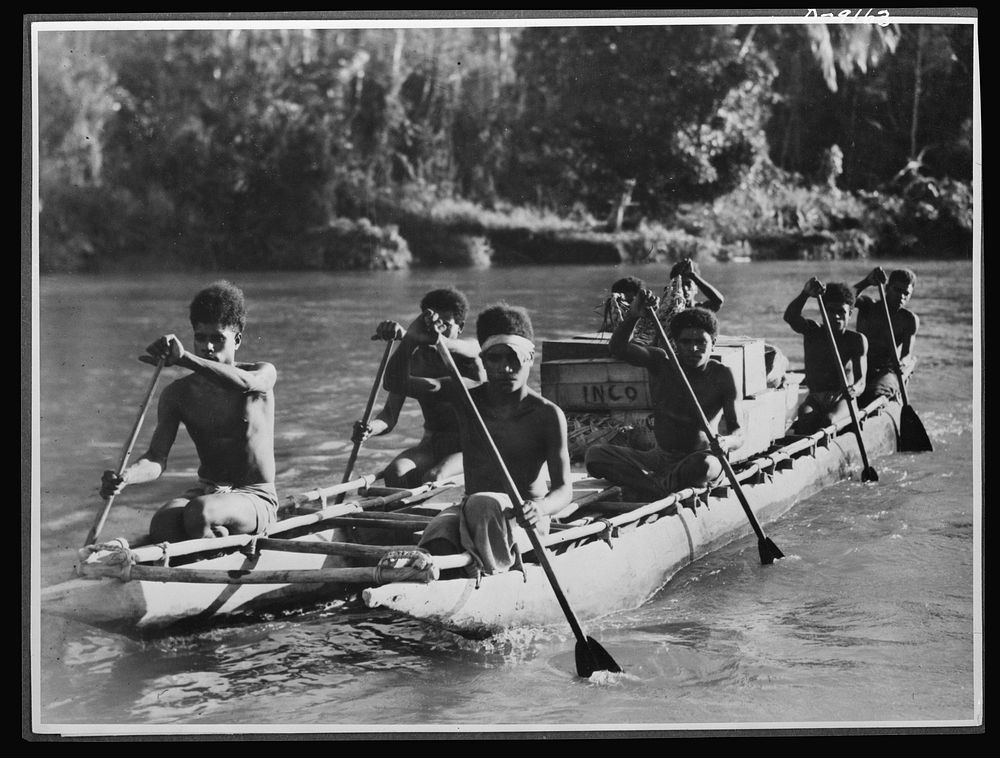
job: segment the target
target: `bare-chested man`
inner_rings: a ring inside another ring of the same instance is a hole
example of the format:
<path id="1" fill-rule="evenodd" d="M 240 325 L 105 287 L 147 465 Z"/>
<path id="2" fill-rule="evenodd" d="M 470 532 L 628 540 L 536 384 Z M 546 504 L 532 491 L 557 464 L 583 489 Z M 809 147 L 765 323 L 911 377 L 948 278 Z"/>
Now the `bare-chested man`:
<path id="1" fill-rule="evenodd" d="M 861 406 L 866 405 L 879 396 L 896 397 L 900 389 L 896 369 L 897 359 L 904 382 L 910 376 L 916 364 L 914 352 L 915 336 L 919 328 L 919 319 L 916 314 L 904 307 L 914 292 L 916 275 L 911 269 L 895 269 L 887 276 L 882 267 L 876 267 L 862 280 L 855 285 L 857 317 L 856 328 L 868 341 L 868 358 L 866 387 L 859 399 Z M 885 309 L 881 302 L 861 294 L 868 286 L 885 285 L 886 302 L 892 326 L 892 337 L 886 324 Z"/>
<path id="2" fill-rule="evenodd" d="M 463 465 L 458 422 L 453 408 L 432 394 L 417 398 L 421 409 L 424 423 L 424 434 L 416 445 L 401 452 L 389 463 L 382 475 L 388 487 L 411 487 L 461 474 Z M 479 348 L 473 341 L 459 339 L 468 313 L 468 303 L 464 294 L 454 288 L 441 288 L 426 293 L 420 303 L 420 311 L 431 310 L 437 313 L 455 362 L 463 376 L 476 381 L 485 381 L 485 374 L 478 356 Z M 355 423 L 352 442 L 363 442 L 370 437 L 387 434 L 395 428 L 405 398 L 403 394 L 390 392 L 380 413 L 365 426 L 359 421 Z M 449 376 L 449 371 L 434 348 L 428 344 L 411 347 L 411 371 L 414 376 L 437 378 Z M 390 340 L 403 338 L 405 331 L 396 321 L 384 321 L 378 325 L 374 339 Z M 389 362 L 401 360 L 398 349 Z"/>
<path id="3" fill-rule="evenodd" d="M 799 408 L 793 431 L 799 434 L 810 434 L 847 417 L 850 413 L 849 402 L 861 394 L 865 385 L 868 346 L 866 336 L 847 328 L 855 299 L 854 294 L 846 284 L 837 282 L 825 285 L 813 276 L 806 283 L 803 289 L 787 306 L 783 319 L 797 332 L 803 335 L 805 382 L 810 392 Z M 842 377 L 824 325 L 802 315 L 802 309 L 809 297 L 821 296 L 837 346 L 837 350 L 848 382 L 846 393 L 842 385 Z"/>
<path id="4" fill-rule="evenodd" d="M 609 346 L 612 356 L 647 370 L 654 409 L 654 431 L 656 445 L 648 452 L 610 444 L 595 445 L 588 450 L 585 459 L 587 470 L 593 476 L 604 478 L 643 498 L 660 498 L 683 487 L 700 486 L 719 480 L 725 471 L 714 454 L 683 381 L 663 348 L 635 342 L 632 338 L 636 324 L 648 307 L 657 308 L 657 298 L 645 289 L 633 302 L 626 317 L 613 332 Z M 677 358 L 723 451 L 738 448 L 743 442 L 739 397 L 732 371 L 720 362 L 711 360 L 711 352 L 718 334 L 717 320 L 712 312 L 702 308 L 690 308 L 679 312 L 671 318 L 668 335 L 676 346 Z M 726 435 L 716 434 L 722 418 L 728 426 Z"/>
<path id="5" fill-rule="evenodd" d="M 567 506 L 572 496 L 566 422 L 563 411 L 527 385 L 534 355 L 533 332 L 529 314 L 522 308 L 501 303 L 484 310 L 477 319 L 477 334 L 487 382 L 463 380 L 522 498 L 523 525 L 531 525 L 540 535 L 548 532 L 550 517 Z M 463 390 L 454 379 L 413 376 L 408 359 L 416 346 L 435 343 L 442 326 L 433 312 L 425 312 L 408 327 L 397 355 L 401 357 L 386 373 L 386 388 L 415 397 L 435 396 L 456 410 L 464 461 L 466 497 L 461 504 L 444 510 L 427 526 L 418 545 L 434 555 L 470 551 L 484 574 L 505 572 L 515 563 L 514 545 L 525 550 L 530 544 L 524 531 L 510 521 L 514 515 L 505 480 L 479 430 L 475 416 L 467 406 Z M 452 343 L 448 336 L 441 336 L 446 348 Z"/>
<path id="6" fill-rule="evenodd" d="M 166 365 L 190 369 L 192 373 L 167 385 L 159 398 L 157 423 L 147 452 L 119 476 L 113 469 L 103 472 L 101 495 L 106 498 L 119 492 L 127 485 L 153 481 L 161 475 L 182 421 L 195 445 L 200 461 L 197 485 L 164 505 L 151 519 L 148 536 L 155 542 L 248 533 L 263 534 L 276 519 L 277 505 L 273 444 L 275 367 L 268 362 L 236 363 L 236 350 L 241 346 L 247 311 L 242 290 L 222 280 L 200 291 L 191 302 L 189 315 L 193 331 L 193 352 L 185 349 L 177 335 L 165 334 L 149 345 L 140 360 L 154 365 L 164 358 Z"/>

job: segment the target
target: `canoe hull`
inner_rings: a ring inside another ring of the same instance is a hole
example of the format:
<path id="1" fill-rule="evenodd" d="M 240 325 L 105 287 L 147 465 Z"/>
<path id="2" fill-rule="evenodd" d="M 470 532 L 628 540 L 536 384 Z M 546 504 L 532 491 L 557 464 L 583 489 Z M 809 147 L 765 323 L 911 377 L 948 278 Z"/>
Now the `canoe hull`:
<path id="1" fill-rule="evenodd" d="M 525 575 L 518 571 L 482 578 L 477 589 L 475 579 L 357 584 L 303 582 L 268 584 L 242 583 L 182 583 L 108 577 L 79 577 L 41 591 L 41 611 L 120 632 L 143 634 L 189 625 L 203 625 L 239 615 L 302 608 L 318 602 L 359 599 L 370 608 L 387 608 L 474 637 L 488 636 L 508 627 L 554 625 L 566 622 L 542 568 L 528 561 Z M 609 542 L 599 538 L 568 548 L 562 544 L 550 552 L 551 564 L 576 615 L 587 619 L 638 607 L 660 589 L 678 570 L 724 545 L 753 533 L 734 491 L 726 488 L 703 498 L 693 498 L 636 522 L 617 525 Z M 811 450 L 774 467 L 768 479 L 742 485 L 749 502 L 761 524 L 775 520 L 800 500 L 837 481 L 860 476 L 861 458 L 855 435 L 848 428 Z M 342 556 L 261 549 L 251 557 L 237 550 L 197 560 L 198 569 L 234 571 L 311 571 L 358 566 L 357 562 Z M 865 447 L 871 459 L 896 450 L 900 406 L 891 403 L 864 421 Z M 293 537 L 308 542 L 408 543 L 379 529 L 325 528 Z M 462 489 L 450 487 L 419 505 L 442 507 L 456 500 Z M 573 486 L 578 493 L 602 490 L 608 483 L 578 475 Z"/>
<path id="2" fill-rule="evenodd" d="M 661 588 L 679 569 L 724 545 L 754 533 L 732 488 L 726 488 L 726 497 L 713 496 L 693 507 L 672 508 L 654 522 L 621 528 L 610 543 L 600 539 L 550 557 L 552 567 L 576 616 L 590 619 L 640 606 Z M 489 636 L 507 627 L 561 624 L 566 620 L 540 565 L 528 563 L 525 574 L 516 571 L 482 578 L 477 590 L 475 579 L 451 579 L 420 585 L 398 583 L 365 589 L 362 594 L 366 606 L 387 608 L 425 620 L 471 637 Z M 743 490 L 760 524 L 776 520 L 797 502 L 838 481 L 860 476 L 861 458 L 855 434 L 846 431 L 833 438 L 827 447 L 818 447 L 815 454 L 795 457 L 787 468 L 776 470 L 770 481 L 743 485 Z M 898 406 L 889 406 L 865 421 L 863 437 L 870 459 L 897 450 Z"/>
<path id="3" fill-rule="evenodd" d="M 42 590 L 42 607 L 45 612 L 74 619 L 98 627 L 126 630 L 151 631 L 186 621 L 195 624 L 234 614 L 255 612 L 283 606 L 300 599 L 305 601 L 311 598 L 335 599 L 347 596 L 356 589 L 344 585 L 313 583 L 253 584 L 173 583 L 105 577 L 101 578 L 76 578 Z M 351 565 L 339 556 L 262 550 L 252 559 L 239 552 L 198 561 L 199 568 L 232 571 L 263 570 L 312 570 L 344 567 Z M 302 538 L 307 541 L 336 541 L 345 539 L 342 529 L 328 529 Z"/>

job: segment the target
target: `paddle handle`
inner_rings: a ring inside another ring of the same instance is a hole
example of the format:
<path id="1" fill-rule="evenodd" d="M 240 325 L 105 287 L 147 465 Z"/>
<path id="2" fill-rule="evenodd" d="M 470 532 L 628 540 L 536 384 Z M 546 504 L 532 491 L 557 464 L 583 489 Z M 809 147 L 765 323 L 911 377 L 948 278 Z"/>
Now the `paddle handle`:
<path id="1" fill-rule="evenodd" d="M 370 421 L 378 392 L 383 380 L 389 358 L 394 345 L 394 340 L 389 340 L 386 344 L 361 420 L 361 426 L 367 426 Z M 362 443 L 359 439 L 354 443 L 341 483 L 349 482 Z M 340 493 L 336 502 L 342 502 L 346 493 Z"/>
<path id="2" fill-rule="evenodd" d="M 517 514 L 523 517 L 522 500 L 516 484 L 513 479 L 459 371 L 450 352 L 440 339 L 435 345 L 437 351 L 451 372 L 462 392 L 465 400 L 489 448 L 491 455 L 502 474 L 510 497 Z M 560 586 L 548 558 L 548 554 L 533 526 L 525 524 L 524 528 L 531 543 L 537 558 L 545 573 L 560 605 L 578 641 L 587 645 L 587 638 Z"/>
<path id="3" fill-rule="evenodd" d="M 678 360 L 674 349 L 653 309 L 650 306 L 649 311 L 660 337 L 671 360 L 686 389 L 688 397 L 692 406 L 696 411 L 703 431 L 708 438 L 712 450 L 720 462 L 740 503 L 746 514 L 753 530 L 758 538 L 762 540 L 766 538 L 755 516 L 735 473 L 718 440 L 718 436 L 714 433 L 691 385 Z"/>
<path id="4" fill-rule="evenodd" d="M 825 306 L 820 295 L 816 295 L 816 300 L 818 304 L 826 333 L 829 340 L 841 382 L 842 389 L 846 395 L 849 383 Z M 849 395 L 847 397 L 849 410 L 855 432 L 864 469 L 868 470 L 870 466 L 863 438 L 855 399 Z"/>
<path id="5" fill-rule="evenodd" d="M 886 294 L 884 285 L 879 281 L 878 286 L 881 298 L 882 305 L 885 316 L 895 360 L 894 368 L 898 379 L 900 391 L 900 395 L 903 405 L 908 405 L 906 390 L 893 327 L 891 317 L 886 299 Z"/>
<path id="6" fill-rule="evenodd" d="M 160 375 L 165 363 L 165 359 L 161 358 L 157 364 L 140 407 L 139 413 L 134 423 L 128 439 L 125 444 L 117 471 L 119 477 L 123 476 L 137 439 Z M 116 495 L 111 495 L 105 499 L 104 507 L 99 513 L 86 537 L 85 545 L 93 544 L 104 525 Z"/>

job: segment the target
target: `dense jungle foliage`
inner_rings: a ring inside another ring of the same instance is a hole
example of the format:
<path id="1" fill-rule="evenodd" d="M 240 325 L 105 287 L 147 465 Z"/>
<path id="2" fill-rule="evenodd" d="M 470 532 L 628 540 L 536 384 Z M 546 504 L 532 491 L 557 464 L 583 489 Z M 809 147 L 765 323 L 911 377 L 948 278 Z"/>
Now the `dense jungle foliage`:
<path id="1" fill-rule="evenodd" d="M 185 269 L 343 268 L 571 261 L 640 261 L 679 257 L 970 256 L 972 248 L 973 28 L 970 24 L 891 25 L 843 24 L 469 28 L 42 31 L 38 33 L 39 243 L 42 272 L 154 267 Z"/>

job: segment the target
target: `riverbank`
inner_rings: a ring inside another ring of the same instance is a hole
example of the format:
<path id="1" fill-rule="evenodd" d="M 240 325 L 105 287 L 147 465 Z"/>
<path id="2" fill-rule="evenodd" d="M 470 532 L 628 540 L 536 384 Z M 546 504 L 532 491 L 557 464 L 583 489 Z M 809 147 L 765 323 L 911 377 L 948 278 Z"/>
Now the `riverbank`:
<path id="1" fill-rule="evenodd" d="M 45 273 L 244 269 L 249 270 L 397 270 L 413 268 L 572 264 L 625 264 L 670 263 L 685 258 L 740 262 L 768 260 L 847 260 L 896 257 L 972 259 L 971 204 L 957 185 L 945 196 L 935 187 L 937 207 L 928 202 L 927 187 L 908 185 L 903 192 L 845 192 L 832 185 L 809 185 L 787 177 L 742 187 L 710 202 L 680 204 L 665 220 L 635 217 L 626 196 L 602 221 L 581 208 L 568 215 L 499 203 L 490 208 L 462 199 L 434 197 L 426 188 L 403 188 L 346 205 L 347 214 L 301 232 L 278 234 L 250 249 L 218 231 L 202 238 L 196 229 L 166 231 L 164 224 L 149 224 L 145 236 L 136 233 L 108 235 L 92 225 L 106 223 L 92 218 L 89 230 L 68 234 L 66 224 L 53 224 L 48 210 L 41 225 L 40 270 Z M 133 228 L 142 218 L 123 221 L 123 228 Z M 109 247 L 101 250 L 99 240 L 107 240 Z"/>

